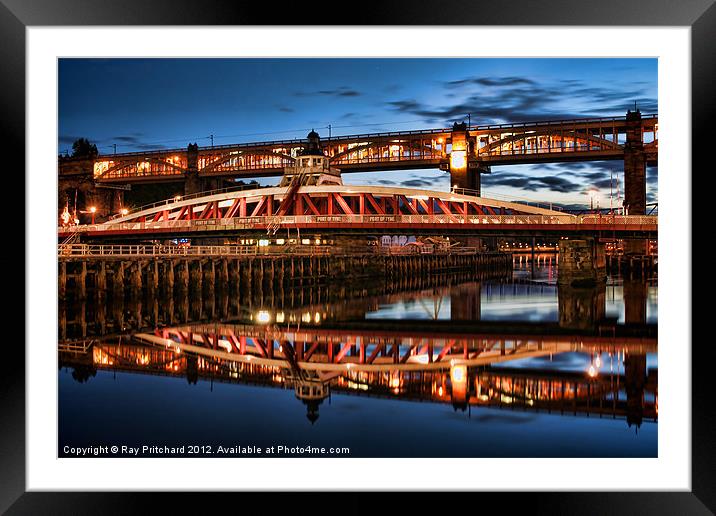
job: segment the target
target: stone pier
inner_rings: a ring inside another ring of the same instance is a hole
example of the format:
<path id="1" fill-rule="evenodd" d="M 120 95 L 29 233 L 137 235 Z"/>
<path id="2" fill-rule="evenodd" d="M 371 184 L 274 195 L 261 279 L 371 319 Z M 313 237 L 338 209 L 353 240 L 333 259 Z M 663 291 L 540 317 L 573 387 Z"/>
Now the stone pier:
<path id="1" fill-rule="evenodd" d="M 593 239 L 579 239 L 571 240 L 563 239 L 559 241 L 558 284 L 565 285 L 588 287 L 593 286 L 606 279 L 606 262 L 605 245 Z"/>

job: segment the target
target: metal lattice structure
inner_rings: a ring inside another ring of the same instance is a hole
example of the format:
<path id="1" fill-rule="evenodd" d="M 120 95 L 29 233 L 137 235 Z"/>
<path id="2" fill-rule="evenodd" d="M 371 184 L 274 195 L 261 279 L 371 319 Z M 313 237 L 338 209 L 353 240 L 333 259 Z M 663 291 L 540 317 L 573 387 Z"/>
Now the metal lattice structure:
<path id="1" fill-rule="evenodd" d="M 60 235 L 76 231 L 99 235 L 123 234 L 138 235 L 154 233 L 191 234 L 253 230 L 275 232 L 279 228 L 329 230 L 364 229 L 444 230 L 466 230 L 477 229 L 500 230 L 520 228 L 527 231 L 546 229 L 565 232 L 582 231 L 656 232 L 658 216 L 611 216 L 594 215 L 578 216 L 527 205 L 447 192 L 385 187 L 326 185 L 301 187 L 297 192 L 286 188 L 259 188 L 226 192 L 179 200 L 169 200 L 139 209 L 105 223 L 60 229 Z M 291 198 L 290 205 L 283 202 L 289 194 Z"/>
<path id="2" fill-rule="evenodd" d="M 624 159 L 627 132 L 637 133 L 643 145 L 647 163 L 656 164 L 658 151 L 658 115 L 646 115 L 639 119 L 637 126 L 626 117 L 580 119 L 478 126 L 459 131 L 450 128 L 363 134 L 333 137 L 323 141 L 323 151 L 331 166 L 346 172 L 368 170 L 391 170 L 450 167 L 453 151 L 465 144 L 460 156 L 469 166 L 600 160 Z M 93 161 L 93 176 L 96 183 L 127 183 L 148 181 L 177 180 L 191 172 L 206 178 L 233 178 L 281 175 L 286 167 L 292 167 L 307 145 L 304 139 L 293 139 L 196 148 L 192 150 L 187 148 L 103 155 Z"/>

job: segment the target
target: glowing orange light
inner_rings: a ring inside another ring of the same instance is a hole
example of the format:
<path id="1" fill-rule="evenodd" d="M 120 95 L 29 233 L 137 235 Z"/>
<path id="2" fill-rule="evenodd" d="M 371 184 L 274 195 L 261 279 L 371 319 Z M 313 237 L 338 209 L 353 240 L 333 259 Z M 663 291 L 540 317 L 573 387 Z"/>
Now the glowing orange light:
<path id="1" fill-rule="evenodd" d="M 460 151 L 454 150 L 450 156 L 450 167 L 453 169 L 458 169 L 465 168 L 466 164 L 466 151 Z"/>

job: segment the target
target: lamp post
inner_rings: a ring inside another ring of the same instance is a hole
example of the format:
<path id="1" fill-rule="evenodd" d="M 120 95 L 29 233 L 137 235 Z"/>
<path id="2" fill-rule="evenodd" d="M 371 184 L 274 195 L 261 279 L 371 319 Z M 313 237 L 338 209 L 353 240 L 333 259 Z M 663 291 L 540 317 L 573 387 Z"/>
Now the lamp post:
<path id="1" fill-rule="evenodd" d="M 96 207 L 92 206 L 91 208 L 90 206 L 91 220 L 91 224 L 95 225 L 95 221 Z"/>

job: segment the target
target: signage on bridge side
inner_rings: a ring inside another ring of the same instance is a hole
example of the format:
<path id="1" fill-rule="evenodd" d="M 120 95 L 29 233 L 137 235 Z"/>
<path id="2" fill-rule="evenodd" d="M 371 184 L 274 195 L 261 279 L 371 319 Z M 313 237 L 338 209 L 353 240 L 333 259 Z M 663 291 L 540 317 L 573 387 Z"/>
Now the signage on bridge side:
<path id="1" fill-rule="evenodd" d="M 392 215 L 369 215 L 364 216 L 365 222 L 400 222 L 400 216 Z"/>
<path id="2" fill-rule="evenodd" d="M 342 218 L 339 216 L 315 216 L 315 221 L 318 222 L 341 222 Z"/>

